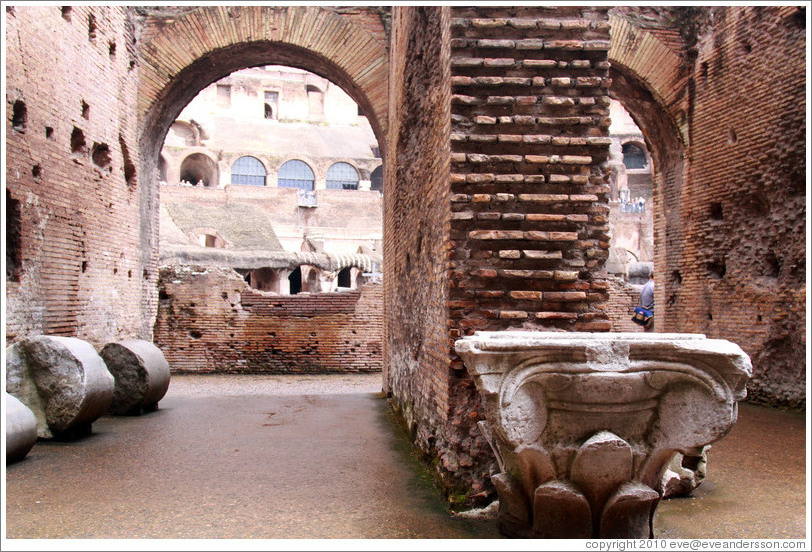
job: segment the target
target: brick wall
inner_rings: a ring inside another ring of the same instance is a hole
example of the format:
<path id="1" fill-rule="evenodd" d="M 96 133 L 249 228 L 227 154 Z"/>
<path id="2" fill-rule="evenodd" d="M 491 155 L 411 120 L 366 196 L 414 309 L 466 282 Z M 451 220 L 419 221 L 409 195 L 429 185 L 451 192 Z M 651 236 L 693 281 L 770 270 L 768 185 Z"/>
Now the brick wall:
<path id="1" fill-rule="evenodd" d="M 807 52 L 805 14 L 796 7 L 731 7 L 715 11 L 697 45 L 697 57 L 692 71 L 693 95 L 689 181 L 682 193 L 681 220 L 684 252 L 680 266 L 668 267 L 679 275 L 667 304 L 678 313 L 678 331 L 702 333 L 736 342 L 752 357 L 755 375 L 747 387 L 750 401 L 796 407 L 805 405 L 806 343 L 805 291 L 806 273 L 805 227 L 806 219 L 806 128 L 805 57 Z"/>
<path id="2" fill-rule="evenodd" d="M 384 231 L 384 313 L 386 322 L 384 384 L 421 449 L 434 452 L 443 448 L 443 432 L 449 406 L 449 357 L 451 345 L 446 334 L 445 300 L 447 295 L 446 254 L 448 215 L 448 176 L 450 119 L 449 97 L 448 7 L 404 7 L 393 9 L 390 74 L 388 154 L 385 158 Z"/>
<path id="3" fill-rule="evenodd" d="M 608 157 L 608 22 L 605 8 L 562 8 L 451 8 L 447 29 L 442 26 L 445 10 L 427 18 L 427 9 L 395 9 L 393 20 L 390 139 L 389 173 L 402 189 L 385 197 L 386 314 L 388 323 L 386 369 L 397 403 L 405 406 L 406 418 L 415 428 L 417 445 L 439 459 L 439 470 L 449 489 L 462 481 L 472 496 L 484 492 L 494 458 L 475 424 L 481 417 L 475 385 L 452 350 L 455 340 L 474 331 L 532 327 L 608 331 L 611 323 L 603 311 L 608 287 L 602 267 L 607 254 L 608 185 L 600 166 Z M 442 113 L 443 83 L 432 81 L 449 71 L 449 111 Z M 435 197 L 448 190 L 450 220 L 446 223 Z M 434 168 L 448 148 L 451 165 L 447 175 Z M 441 267 L 448 250 L 447 285 L 433 276 Z M 433 336 L 432 356 L 425 356 L 426 337 Z M 446 328 L 442 338 L 436 328 Z"/>
<path id="4" fill-rule="evenodd" d="M 149 338 L 153 316 L 148 288 L 156 281 L 148 262 L 158 251 L 141 252 L 140 236 L 142 221 L 136 128 L 135 97 L 137 86 L 137 61 L 132 50 L 133 30 L 124 10 L 101 6 L 30 6 L 6 8 L 6 160 L 6 196 L 17 208 L 19 228 L 12 228 L 8 235 L 20 238 L 8 243 L 16 255 L 16 272 L 7 282 L 6 304 L 7 344 L 33 334 L 74 335 L 98 345 L 121 338 Z"/>
<path id="5" fill-rule="evenodd" d="M 383 333 L 382 288 L 381 284 L 367 284 L 358 290 L 336 293 L 278 295 L 252 290 L 235 271 L 221 268 L 161 267 L 158 316 L 155 325 L 155 343 L 164 353 L 173 372 L 263 373 L 290 374 L 340 372 L 376 372 L 381 370 Z"/>
<path id="6" fill-rule="evenodd" d="M 640 10 L 635 7 L 612 9 L 612 92 L 633 115 L 650 145 L 654 163 L 654 234 L 658 331 L 700 333 L 737 342 L 751 357 L 755 374 L 748 385 L 749 401 L 786 407 L 805 408 L 806 366 L 805 266 L 806 170 L 805 11 L 796 6 L 764 6 L 756 7 L 680 7 Z"/>

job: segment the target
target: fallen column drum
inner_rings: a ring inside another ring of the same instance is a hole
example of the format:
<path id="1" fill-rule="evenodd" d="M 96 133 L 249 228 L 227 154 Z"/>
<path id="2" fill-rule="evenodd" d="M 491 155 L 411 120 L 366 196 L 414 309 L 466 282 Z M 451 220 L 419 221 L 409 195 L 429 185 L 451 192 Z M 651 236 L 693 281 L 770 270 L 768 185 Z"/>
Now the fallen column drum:
<path id="1" fill-rule="evenodd" d="M 124 340 L 110 343 L 103 347 L 100 354 L 115 379 L 115 392 L 108 412 L 115 415 L 137 415 L 142 412 L 155 410 L 159 401 L 167 392 L 170 381 L 170 367 L 161 350 L 151 342 L 143 340 Z"/>
<path id="2" fill-rule="evenodd" d="M 6 460 L 9 464 L 23 459 L 31 450 L 37 439 L 37 430 L 36 419 L 32 411 L 14 396 L 6 392 L 6 420 L 5 424 L 6 430 Z"/>
<path id="3" fill-rule="evenodd" d="M 37 336 L 19 341 L 7 349 L 7 374 L 6 391 L 17 398 L 33 412 L 36 419 L 37 436 L 41 438 L 73 439 L 91 433 L 91 423 L 107 412 L 113 397 L 114 381 L 104 362 L 92 345 L 78 338 L 57 336 Z"/>

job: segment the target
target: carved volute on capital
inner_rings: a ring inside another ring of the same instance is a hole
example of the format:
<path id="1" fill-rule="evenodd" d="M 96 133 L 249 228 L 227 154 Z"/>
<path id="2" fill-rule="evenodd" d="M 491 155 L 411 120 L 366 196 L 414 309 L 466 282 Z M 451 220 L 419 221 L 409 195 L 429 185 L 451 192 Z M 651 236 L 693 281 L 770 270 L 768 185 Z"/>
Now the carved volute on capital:
<path id="1" fill-rule="evenodd" d="M 500 527 L 508 535 L 538 538 L 638 538 L 651 536 L 651 517 L 663 493 L 662 477 L 674 454 L 699 455 L 707 445 L 726 435 L 737 419 L 737 401 L 746 396 L 745 384 L 752 372 L 749 358 L 736 344 L 695 334 L 654 334 L 526 332 L 480 332 L 457 341 L 456 348 L 482 395 L 487 423 L 479 423 L 491 443 L 502 471 L 493 480 L 500 497 Z"/>

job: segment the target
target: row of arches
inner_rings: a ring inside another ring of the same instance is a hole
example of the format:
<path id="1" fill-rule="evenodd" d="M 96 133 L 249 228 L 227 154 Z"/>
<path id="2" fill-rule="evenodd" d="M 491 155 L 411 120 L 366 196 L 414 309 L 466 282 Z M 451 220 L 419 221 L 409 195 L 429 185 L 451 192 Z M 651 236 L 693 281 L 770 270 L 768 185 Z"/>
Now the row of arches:
<path id="1" fill-rule="evenodd" d="M 361 268 L 352 266 L 343 268 L 337 272 L 328 271 L 312 265 L 301 265 L 291 269 L 275 269 L 267 267 L 255 269 L 237 269 L 247 284 L 253 289 L 287 295 L 294 295 L 302 293 L 321 293 L 355 289 L 359 288 L 366 280 L 366 276 Z"/>
<path id="2" fill-rule="evenodd" d="M 181 163 L 179 181 L 206 187 L 216 187 L 219 181 L 217 164 L 205 153 L 194 153 L 187 156 Z M 277 183 L 279 187 L 294 188 L 304 191 L 313 191 L 316 186 L 316 173 L 308 163 L 299 159 L 291 159 L 282 164 L 277 171 Z M 247 155 L 239 157 L 232 165 L 230 173 L 230 184 L 243 185 L 264 186 L 268 185 L 269 172 L 261 160 L 253 156 Z M 343 190 L 358 190 L 361 180 L 361 173 L 358 168 L 345 161 L 340 161 L 328 166 L 325 179 L 326 189 Z M 382 166 L 378 166 L 370 174 L 370 190 L 383 192 L 383 175 Z M 160 169 L 162 181 L 167 181 L 168 164 L 162 157 Z"/>

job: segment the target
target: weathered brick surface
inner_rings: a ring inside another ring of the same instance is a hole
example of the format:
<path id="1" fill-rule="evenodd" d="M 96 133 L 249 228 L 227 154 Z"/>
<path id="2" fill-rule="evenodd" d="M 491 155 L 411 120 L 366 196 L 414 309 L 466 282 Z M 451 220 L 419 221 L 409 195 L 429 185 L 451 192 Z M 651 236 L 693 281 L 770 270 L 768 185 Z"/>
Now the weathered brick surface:
<path id="1" fill-rule="evenodd" d="M 401 7 L 393 12 L 390 75 L 390 113 L 389 154 L 385 159 L 386 192 L 384 196 L 384 309 L 386 324 L 384 374 L 384 384 L 421 449 L 436 455 L 447 449 L 444 434 L 449 410 L 450 346 L 446 333 L 447 262 L 446 251 L 449 212 L 448 181 L 450 151 L 449 9 L 437 7 Z"/>
<path id="2" fill-rule="evenodd" d="M 450 486 L 463 480 L 475 495 L 486 489 L 493 456 L 475 423 L 480 418 L 476 389 L 453 350 L 454 340 L 478 330 L 542 327 L 605 331 L 610 327 L 602 306 L 608 298 L 602 266 L 608 250 L 606 194 L 609 190 L 600 166 L 608 156 L 608 27 L 605 8 L 533 8 L 452 8 L 448 30 L 436 25 L 443 17 L 426 18 L 424 9 L 396 10 L 393 25 L 391 123 L 390 144 L 409 145 L 392 151 L 388 166 L 396 181 L 410 184 L 396 196 L 387 196 L 386 232 L 397 233 L 394 240 L 385 236 L 387 303 L 387 380 L 415 433 L 418 446 L 439 458 L 441 474 Z M 425 85 L 423 72 L 438 78 L 446 70 L 451 90 Z M 449 194 L 450 217 L 433 207 L 438 193 Z M 440 172 L 443 151 L 449 151 L 450 173 Z M 432 357 L 424 357 L 427 334 L 432 336 Z M 448 101 L 446 113 L 437 106 Z M 397 63 L 404 56 L 405 69 Z"/>
<path id="3" fill-rule="evenodd" d="M 252 290 L 237 273 L 230 269 L 190 267 L 161 267 L 160 298 L 154 341 L 164 353 L 173 372 L 264 373 L 287 373 L 376 372 L 381 370 L 383 333 L 382 288 L 381 284 L 366 284 L 361 289 L 346 292 L 290 295 L 280 295 Z"/>
<path id="4" fill-rule="evenodd" d="M 6 9 L 6 150 L 5 164 L 7 197 L 19 206 L 19 242 L 6 243 L 18 253 L 17 274 L 7 282 L 5 305 L 7 343 L 35 333 L 78 336 L 97 345 L 123 338 L 141 337 L 149 339 L 153 316 L 150 299 L 157 277 L 140 254 L 140 184 L 134 170 L 138 163 L 137 126 L 134 106 L 137 80 L 129 47 L 134 37 L 123 10 L 100 6 L 26 6 Z"/>
<path id="5" fill-rule="evenodd" d="M 806 255 L 804 239 L 806 218 L 806 180 L 805 123 L 806 104 L 804 63 L 806 48 L 804 14 L 795 7 L 735 7 L 715 12 L 712 25 L 697 44 L 698 56 L 692 77 L 695 85 L 689 181 L 682 194 L 683 256 L 679 266 L 667 268 L 675 277 L 665 301 L 678 312 L 679 331 L 695 331 L 737 342 L 754 360 L 754 376 L 748 387 L 750 400 L 789 406 L 805 405 Z"/>
<path id="6" fill-rule="evenodd" d="M 805 406 L 805 242 L 798 238 L 805 234 L 805 122 L 806 100 L 804 93 L 805 14 L 795 6 L 756 7 L 705 8 L 651 14 L 646 31 L 634 26 L 635 10 L 623 10 L 612 20 L 614 43 L 609 55 L 613 63 L 613 91 L 634 116 L 652 146 L 655 172 L 654 215 L 655 268 L 659 275 L 656 291 L 658 331 L 692 332 L 735 341 L 753 358 L 754 376 L 748 385 L 750 401 L 793 407 Z M 684 33 L 681 48 L 674 41 L 673 24 L 698 30 L 698 34 Z M 657 18 L 672 31 L 657 28 Z"/>

